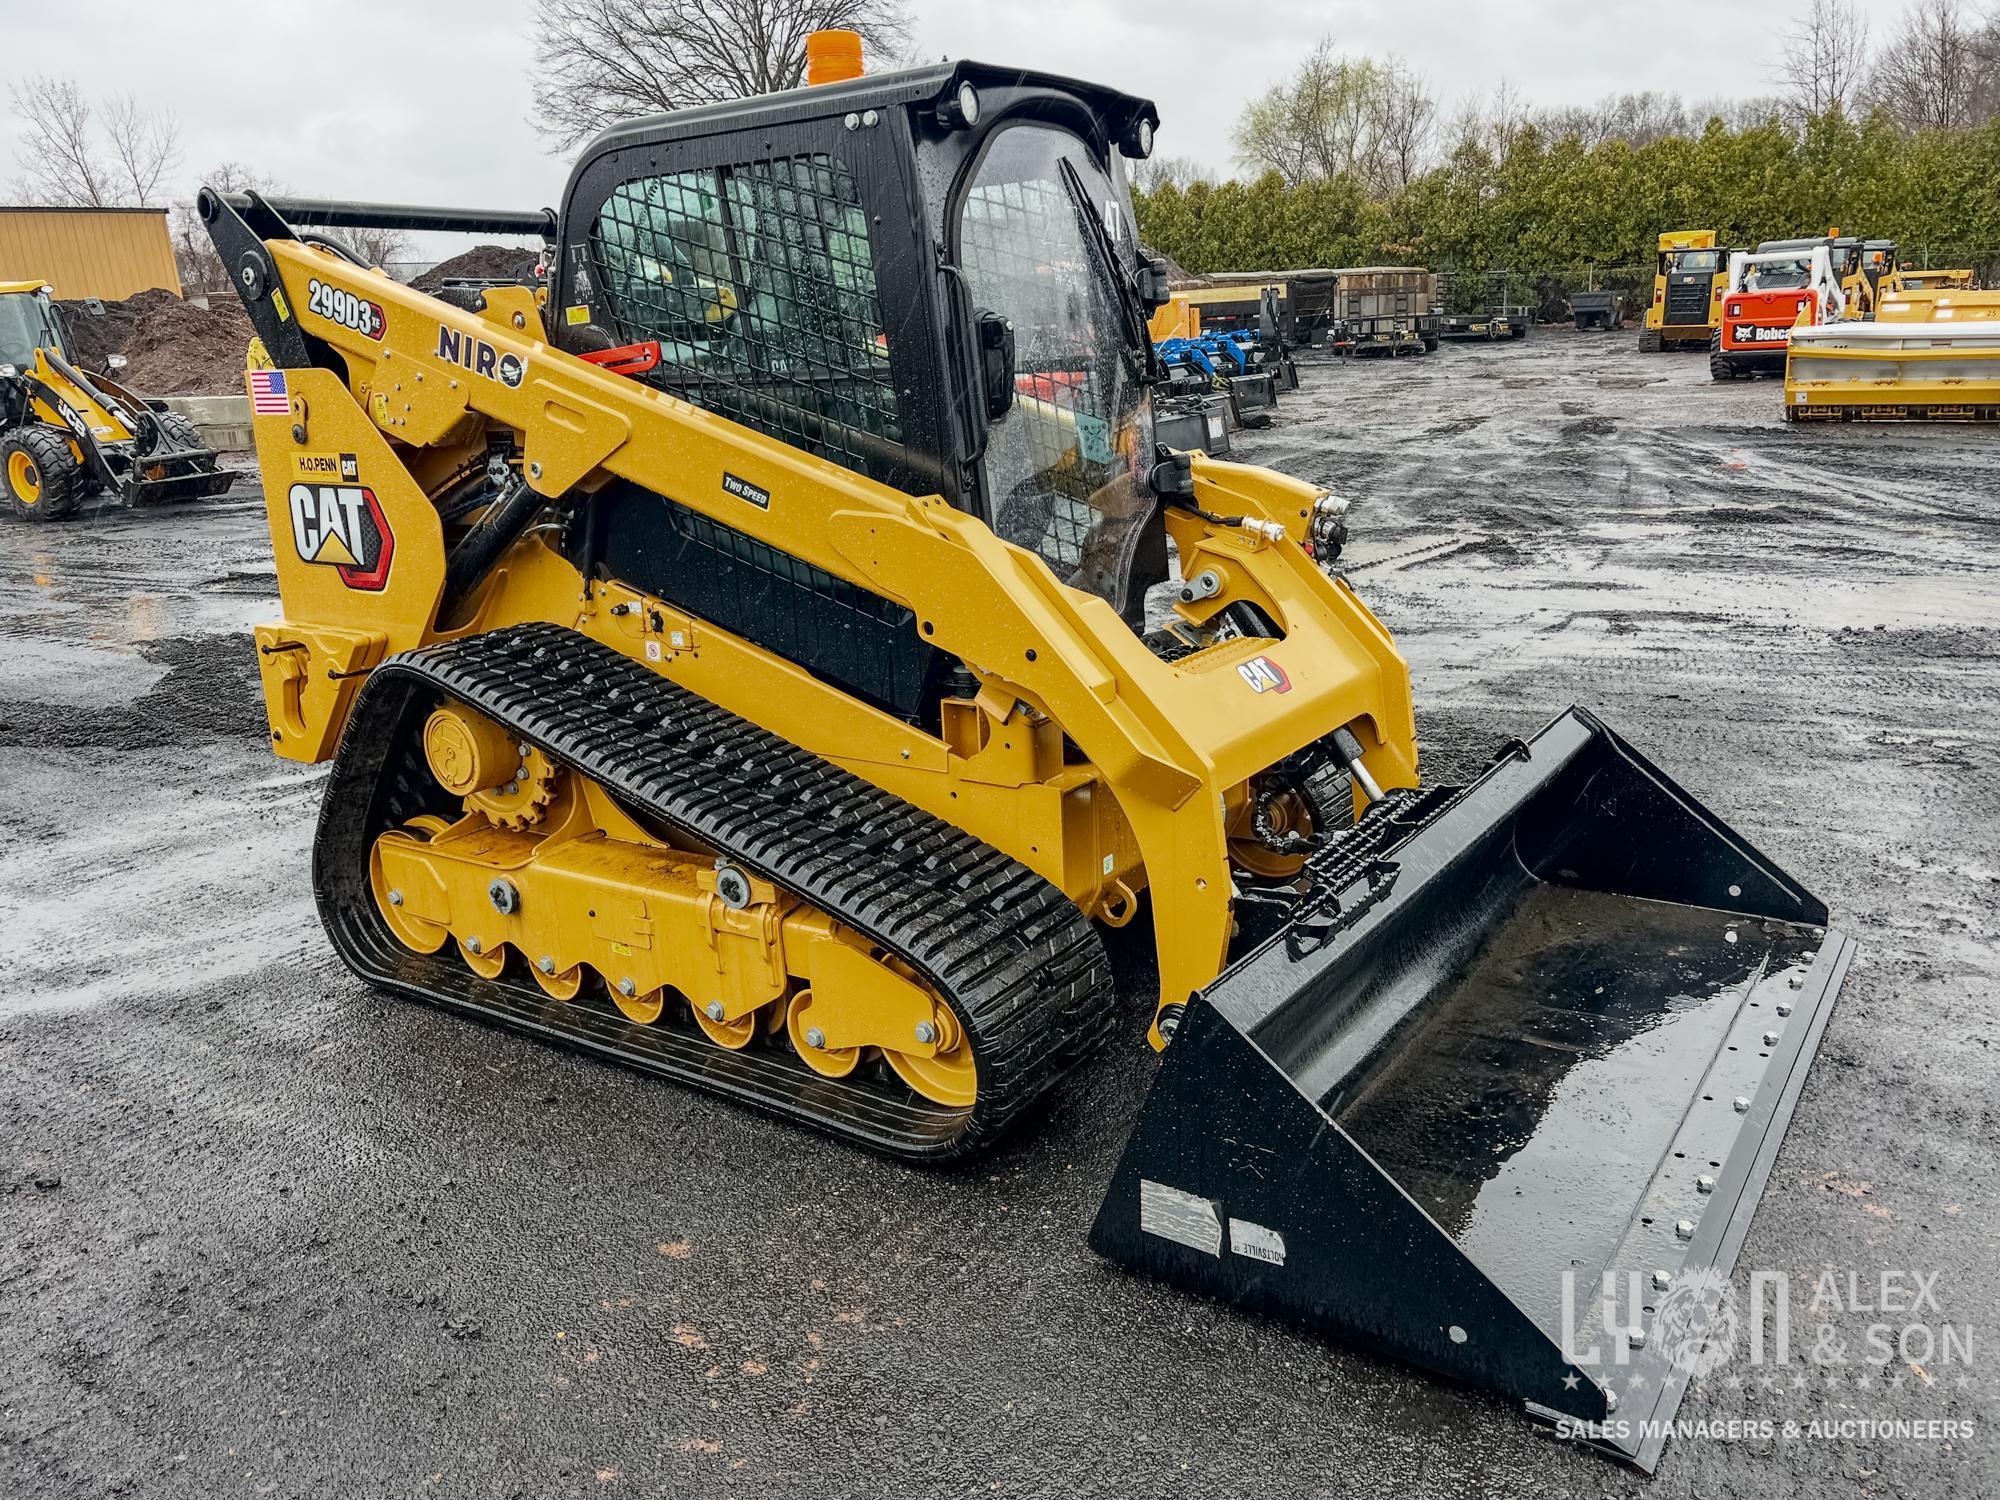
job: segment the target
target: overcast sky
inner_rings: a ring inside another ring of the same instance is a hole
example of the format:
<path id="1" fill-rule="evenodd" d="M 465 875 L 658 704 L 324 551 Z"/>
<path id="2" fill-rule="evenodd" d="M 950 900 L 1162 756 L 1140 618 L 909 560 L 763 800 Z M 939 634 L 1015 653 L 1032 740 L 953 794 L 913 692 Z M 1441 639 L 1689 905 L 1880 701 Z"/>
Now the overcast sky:
<path id="1" fill-rule="evenodd" d="M 0 0 L 6 13 L 0 75 L 10 81 L 38 72 L 75 75 L 96 93 L 131 92 L 178 115 L 186 194 L 215 163 L 234 159 L 302 194 L 474 206 L 533 207 L 556 201 L 566 172 L 529 125 L 528 0 L 95 0 L 88 6 Z M 1104 82 L 1157 100 L 1163 121 L 1157 150 L 1230 168 L 1229 130 L 1243 103 L 1289 72 L 1316 36 L 1331 35 L 1342 49 L 1378 56 L 1394 51 L 1426 78 L 1446 111 L 1504 76 L 1534 105 L 1579 104 L 1622 90 L 1677 91 L 1691 99 L 1769 92 L 1779 32 L 1808 0 L 1749 7 L 1734 0 L 1315 0 L 915 0 L 920 53 L 1034 66 Z M 16 131 L 8 118 L 0 152 L 0 199 L 14 200 Z M 1880 32 L 1900 6 L 1881 4 Z"/>

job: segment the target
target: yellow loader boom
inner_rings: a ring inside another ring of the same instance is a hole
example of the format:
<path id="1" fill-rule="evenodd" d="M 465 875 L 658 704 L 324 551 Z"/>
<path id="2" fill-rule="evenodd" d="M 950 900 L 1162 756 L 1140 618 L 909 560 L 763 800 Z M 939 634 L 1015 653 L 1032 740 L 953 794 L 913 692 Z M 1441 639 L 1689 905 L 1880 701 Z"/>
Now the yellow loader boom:
<path id="1" fill-rule="evenodd" d="M 617 125 L 585 150 L 557 214 L 510 216 L 201 194 L 199 210 L 259 332 L 248 379 L 284 614 L 255 631 L 274 751 L 332 765 L 315 848 L 315 892 L 335 950 L 367 982 L 656 1073 L 909 1161 L 979 1152 L 1047 1095 L 1119 1022 L 1107 941 L 1151 951 L 1148 1037 L 1166 1056 L 1091 1237 L 1106 1256 L 1511 1393 L 1539 1416 L 1602 1424 L 1618 1397 L 1559 1343 L 1560 1270 L 1725 1270 L 1771 1165 L 1847 959 L 1823 907 L 1583 710 L 1566 713 L 1467 787 L 1421 787 L 1408 672 L 1387 631 L 1331 565 L 1347 505 L 1313 484 L 1153 443 L 1148 316 L 1167 301 L 1163 268 L 1139 255 L 1121 161 L 1151 150 L 1152 104 L 1078 81 L 963 61 Z M 293 228 L 304 222 L 542 230 L 548 285 L 494 288 L 465 308 L 419 294 Z M 1604 1191 L 1535 1187 L 1550 1156 L 1602 1162 Z M 1606 1446 L 1649 1467 L 1658 1443 L 1605 1431 Z M 1649 1402 L 1670 1418 L 1680 1389 L 1663 1369 Z"/>

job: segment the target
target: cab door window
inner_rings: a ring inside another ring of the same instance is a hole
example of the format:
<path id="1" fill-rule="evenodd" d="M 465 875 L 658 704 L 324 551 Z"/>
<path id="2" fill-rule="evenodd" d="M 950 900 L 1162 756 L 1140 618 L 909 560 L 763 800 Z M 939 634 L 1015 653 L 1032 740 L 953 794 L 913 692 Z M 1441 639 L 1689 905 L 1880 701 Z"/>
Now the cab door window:
<path id="1" fill-rule="evenodd" d="M 657 370 L 641 377 L 683 399 L 884 482 L 901 483 L 906 467 L 904 428 L 881 309 L 869 222 L 850 170 L 831 154 L 815 153 L 634 178 L 618 185 L 602 203 L 589 238 L 594 271 L 621 342 L 659 341 L 663 357 Z"/>

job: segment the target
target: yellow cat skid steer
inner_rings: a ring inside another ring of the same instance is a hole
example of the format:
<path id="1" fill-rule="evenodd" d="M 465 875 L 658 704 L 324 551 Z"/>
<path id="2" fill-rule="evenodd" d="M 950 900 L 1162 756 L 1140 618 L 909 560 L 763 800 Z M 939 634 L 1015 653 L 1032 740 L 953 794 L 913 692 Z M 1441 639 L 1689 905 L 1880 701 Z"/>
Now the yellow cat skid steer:
<path id="1" fill-rule="evenodd" d="M 1121 1021 L 1104 934 L 1151 948 L 1150 1040 L 1165 1056 L 1091 1236 L 1113 1260 L 1495 1389 L 1649 1467 L 1663 1422 L 1681 1399 L 1671 1340 L 1564 1339 L 1564 1289 L 1645 1287 L 1629 1325 L 1653 1330 L 1661 1289 L 1727 1272 L 1758 1200 L 1848 962 L 1823 906 L 1587 711 L 1566 712 L 1467 786 L 1421 786 L 1408 670 L 1386 630 L 1325 562 L 1346 505 L 1309 482 L 1154 445 L 1148 314 L 1166 302 L 1164 267 L 1139 255 L 1123 161 L 1151 150 L 1151 103 L 1051 75 L 964 61 L 691 109 L 609 128 L 575 165 L 560 213 L 495 215 L 202 193 L 198 208 L 260 335 L 249 378 L 284 614 L 255 631 L 274 751 L 332 765 L 316 837 L 314 887 L 334 949 L 368 983 L 646 1070 L 910 1162 L 967 1157 L 1025 1118 Z M 548 287 L 493 288 L 474 312 L 417 293 L 294 228 L 305 223 L 547 234 Z"/>
<path id="2" fill-rule="evenodd" d="M 62 325 L 48 286 L 40 282 L 0 283 L 0 503 L 20 519 L 53 520 L 69 514 L 91 493 L 110 492 L 123 504 L 212 497 L 226 491 L 234 477 L 218 465 L 216 452 L 202 445 L 191 421 L 130 391 L 106 374 L 85 374 L 68 359 Z"/>

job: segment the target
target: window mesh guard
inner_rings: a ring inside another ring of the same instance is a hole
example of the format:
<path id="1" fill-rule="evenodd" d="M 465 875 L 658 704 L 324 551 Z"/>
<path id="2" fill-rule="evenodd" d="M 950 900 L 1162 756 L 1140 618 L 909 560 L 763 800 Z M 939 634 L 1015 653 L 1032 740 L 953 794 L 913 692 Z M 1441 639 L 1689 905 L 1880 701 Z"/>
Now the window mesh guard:
<path id="1" fill-rule="evenodd" d="M 887 483 L 904 460 L 902 431 L 864 210 L 848 167 L 828 154 L 810 154 L 638 179 L 619 185 L 600 209 L 591 242 L 596 274 L 622 342 L 660 341 L 662 363 L 642 379 L 687 401 Z"/>

